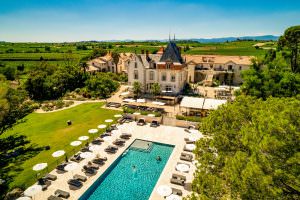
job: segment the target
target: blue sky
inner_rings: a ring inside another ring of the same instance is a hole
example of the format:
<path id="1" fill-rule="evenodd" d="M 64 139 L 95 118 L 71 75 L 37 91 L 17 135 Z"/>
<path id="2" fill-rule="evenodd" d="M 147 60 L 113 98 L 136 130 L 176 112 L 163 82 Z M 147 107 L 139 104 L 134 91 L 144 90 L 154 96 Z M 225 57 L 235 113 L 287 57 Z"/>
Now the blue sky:
<path id="1" fill-rule="evenodd" d="M 65 41 L 98 40 L 129 39 L 167 39 L 169 32 L 175 33 L 177 38 L 207 38 L 231 36 L 260 35 L 270 34 L 279 35 L 289 26 L 300 24 L 300 0 L 197 0 L 162 0 L 158 1 L 150 0 L 41 0 L 0 0 L 0 41 L 56 41 L 60 42 Z"/>

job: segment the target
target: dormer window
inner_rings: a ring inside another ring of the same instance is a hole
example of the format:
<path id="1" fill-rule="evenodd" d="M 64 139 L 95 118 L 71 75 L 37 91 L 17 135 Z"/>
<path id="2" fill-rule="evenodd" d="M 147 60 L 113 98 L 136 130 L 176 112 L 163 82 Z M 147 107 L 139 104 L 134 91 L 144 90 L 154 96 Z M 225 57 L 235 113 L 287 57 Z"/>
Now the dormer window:
<path id="1" fill-rule="evenodd" d="M 166 69 L 170 69 L 171 63 L 166 63 Z"/>

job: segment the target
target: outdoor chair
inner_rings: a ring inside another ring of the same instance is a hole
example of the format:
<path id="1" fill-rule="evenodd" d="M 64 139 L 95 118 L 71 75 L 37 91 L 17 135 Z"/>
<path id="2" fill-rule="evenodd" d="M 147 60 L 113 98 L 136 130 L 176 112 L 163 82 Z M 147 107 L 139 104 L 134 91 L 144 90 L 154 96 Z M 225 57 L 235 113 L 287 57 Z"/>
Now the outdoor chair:
<path id="1" fill-rule="evenodd" d="M 185 184 L 183 180 L 182 180 L 172 178 L 171 177 L 170 182 L 177 185 L 185 186 L 183 185 Z"/>
<path id="2" fill-rule="evenodd" d="M 47 200 L 64 200 L 62 198 L 57 196 L 52 195 L 48 197 Z"/>
<path id="3" fill-rule="evenodd" d="M 98 170 L 99 169 L 99 165 L 94 164 L 91 162 L 89 162 L 86 166 L 93 169 Z"/>
<path id="4" fill-rule="evenodd" d="M 102 141 L 98 139 L 94 140 L 91 142 L 91 143 L 95 145 L 101 145 Z"/>
<path id="5" fill-rule="evenodd" d="M 82 182 L 84 182 L 88 179 L 86 177 L 78 174 L 75 174 L 73 177 L 73 179 L 75 179 Z"/>
<path id="6" fill-rule="evenodd" d="M 186 177 L 182 175 L 178 174 L 172 174 L 172 178 L 180 180 L 186 181 Z"/>
<path id="7" fill-rule="evenodd" d="M 103 165 L 106 163 L 104 161 L 98 158 L 94 159 L 93 158 L 92 162 L 98 165 Z"/>
<path id="8" fill-rule="evenodd" d="M 48 180 L 54 181 L 58 178 L 57 177 L 56 175 L 48 174 L 45 176 L 43 177 Z"/>
<path id="9" fill-rule="evenodd" d="M 150 127 L 158 127 L 159 126 L 159 122 L 155 120 L 153 120 L 150 125 Z"/>
<path id="10" fill-rule="evenodd" d="M 70 197 L 70 193 L 59 189 L 58 189 L 53 193 L 58 197 L 69 198 Z"/>
<path id="11" fill-rule="evenodd" d="M 193 156 L 192 154 L 182 153 L 181 154 L 180 159 L 186 161 L 192 162 Z"/>
<path id="12" fill-rule="evenodd" d="M 145 119 L 141 118 L 140 118 L 137 123 L 137 125 L 142 126 L 144 126 L 146 124 Z"/>
<path id="13" fill-rule="evenodd" d="M 79 162 L 85 158 L 80 157 L 80 154 L 77 154 L 73 156 L 69 159 L 72 161 Z"/>
<path id="14" fill-rule="evenodd" d="M 78 188 L 82 187 L 82 182 L 79 181 L 75 179 L 69 179 L 67 183 L 72 186 L 74 186 Z"/>
<path id="15" fill-rule="evenodd" d="M 65 172 L 65 171 L 64 167 L 68 164 L 65 163 L 61 164 L 60 164 L 55 168 L 60 171 Z"/>
<path id="16" fill-rule="evenodd" d="M 179 195 L 177 196 L 182 196 L 182 191 L 178 189 L 174 188 L 170 188 L 172 189 L 172 194 Z"/>
<path id="17" fill-rule="evenodd" d="M 82 171 L 87 174 L 90 175 L 95 175 L 96 174 L 96 170 L 92 168 L 88 167 L 86 165 L 84 166 L 83 167 Z"/>
<path id="18" fill-rule="evenodd" d="M 51 181 L 48 180 L 44 178 L 39 178 L 38 181 L 38 185 L 41 185 L 42 187 L 43 192 L 44 190 L 48 190 L 46 189 L 51 185 Z"/>

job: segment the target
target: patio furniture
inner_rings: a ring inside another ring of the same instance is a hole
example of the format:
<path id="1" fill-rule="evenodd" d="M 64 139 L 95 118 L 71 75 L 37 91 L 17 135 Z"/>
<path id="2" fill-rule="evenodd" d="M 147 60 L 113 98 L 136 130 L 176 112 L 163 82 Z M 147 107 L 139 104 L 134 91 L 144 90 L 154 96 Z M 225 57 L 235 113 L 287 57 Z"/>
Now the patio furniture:
<path id="1" fill-rule="evenodd" d="M 68 163 L 61 163 L 63 164 L 59 164 L 56 168 L 57 170 L 62 172 L 66 172 L 64 168 L 67 164 Z"/>
<path id="2" fill-rule="evenodd" d="M 46 176 L 44 176 L 44 178 L 49 180 L 54 181 L 57 179 L 57 176 L 52 174 L 46 174 Z"/>
<path id="3" fill-rule="evenodd" d="M 122 133 L 120 137 L 120 138 L 125 139 L 130 139 L 130 138 L 132 135 L 128 133 Z"/>
<path id="4" fill-rule="evenodd" d="M 38 181 L 38 185 L 41 185 L 42 187 L 43 192 L 44 190 L 48 190 L 46 189 L 51 185 L 51 181 L 48 180 L 44 178 L 39 178 Z"/>
<path id="5" fill-rule="evenodd" d="M 150 125 L 150 127 L 158 127 L 159 126 L 159 122 L 157 120 L 153 120 Z"/>
<path id="6" fill-rule="evenodd" d="M 63 200 L 63 199 L 57 196 L 52 195 L 48 197 L 47 200 Z"/>
<path id="7" fill-rule="evenodd" d="M 126 141 L 122 139 L 117 139 L 112 143 L 118 146 L 123 146 Z"/>
<path id="8" fill-rule="evenodd" d="M 106 163 L 102 160 L 98 158 L 94 159 L 93 158 L 92 162 L 98 165 L 102 165 L 101 166 L 105 164 Z"/>
<path id="9" fill-rule="evenodd" d="M 59 189 L 57 189 L 54 193 L 56 196 L 66 198 L 70 197 L 70 193 Z"/>
<path id="10" fill-rule="evenodd" d="M 180 159 L 186 161 L 192 162 L 193 158 L 193 155 L 191 154 L 185 153 L 181 153 Z"/>
<path id="11" fill-rule="evenodd" d="M 76 179 L 82 182 L 84 182 L 88 179 L 86 177 L 78 174 L 75 174 L 73 177 L 73 179 Z"/>
<path id="12" fill-rule="evenodd" d="M 78 188 L 82 187 L 82 182 L 81 182 L 76 179 L 69 179 L 67 183 L 71 186 L 77 187 Z"/>
<path id="13" fill-rule="evenodd" d="M 69 159 L 72 161 L 79 162 L 85 158 L 83 158 L 79 155 L 81 154 L 76 154 Z"/>
<path id="14" fill-rule="evenodd" d="M 172 178 L 180 180 L 186 181 L 186 177 L 182 175 L 178 174 L 172 174 Z"/>
<path id="15" fill-rule="evenodd" d="M 99 165 L 94 164 L 91 162 L 90 162 L 86 165 L 84 166 L 86 166 L 93 169 L 98 170 L 99 169 Z"/>
<path id="16" fill-rule="evenodd" d="M 185 184 L 186 183 L 182 180 L 171 178 L 170 181 L 172 183 L 178 185 L 184 186 Z"/>
<path id="17" fill-rule="evenodd" d="M 97 171 L 94 169 L 90 167 L 87 167 L 86 165 L 84 166 L 83 167 L 82 171 L 88 175 L 95 175 Z"/>
<path id="18" fill-rule="evenodd" d="M 142 126 L 146 125 L 146 122 L 144 118 L 140 118 L 137 123 L 138 126 Z"/>
<path id="19" fill-rule="evenodd" d="M 173 194 L 177 195 L 182 196 L 182 191 L 178 189 L 174 188 L 170 188 L 172 189 L 172 194 Z"/>
<path id="20" fill-rule="evenodd" d="M 90 147 L 86 146 L 80 149 L 82 150 L 79 151 L 84 152 L 90 152 L 89 148 Z"/>

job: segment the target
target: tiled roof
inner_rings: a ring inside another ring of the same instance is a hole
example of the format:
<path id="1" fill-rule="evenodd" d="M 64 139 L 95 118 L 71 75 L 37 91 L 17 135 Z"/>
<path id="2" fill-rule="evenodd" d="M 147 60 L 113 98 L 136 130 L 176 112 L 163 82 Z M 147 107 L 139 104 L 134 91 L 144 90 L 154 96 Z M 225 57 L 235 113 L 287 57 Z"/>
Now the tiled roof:
<path id="1" fill-rule="evenodd" d="M 187 63 L 192 61 L 193 62 L 197 64 L 204 63 L 210 63 L 221 64 L 225 64 L 229 62 L 233 62 L 237 64 L 246 65 L 251 65 L 251 59 L 254 57 L 248 56 L 231 56 L 213 55 L 187 55 L 183 56 L 185 57 Z"/>

